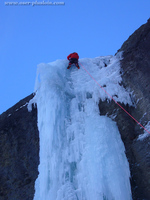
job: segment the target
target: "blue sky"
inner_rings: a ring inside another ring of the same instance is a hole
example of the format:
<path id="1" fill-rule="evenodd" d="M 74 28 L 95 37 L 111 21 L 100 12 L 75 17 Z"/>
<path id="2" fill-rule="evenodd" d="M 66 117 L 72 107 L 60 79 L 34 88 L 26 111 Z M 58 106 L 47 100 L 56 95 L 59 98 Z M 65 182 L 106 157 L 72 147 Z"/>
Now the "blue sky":
<path id="1" fill-rule="evenodd" d="M 143 24 L 147 22 L 147 20 L 150 16 L 150 0 L 128 0 L 124 1 L 114 0 L 107 0 L 103 1 L 99 0 L 74 0 L 54 1 L 57 2 L 64 2 L 65 5 L 42 6 L 36 5 L 35 6 L 29 5 L 24 6 L 18 5 L 5 5 L 6 2 L 28 2 L 33 3 L 37 1 L 33 0 L 14 0 L 2 0 L 0 3 L 0 82 L 0 114 L 12 106 L 20 100 L 33 92 L 37 65 L 44 62 L 45 63 L 57 60 L 58 59 L 65 59 L 68 54 L 74 51 L 79 53 L 80 58 L 92 58 L 100 56 L 114 55 L 128 37 Z M 36 2 L 44 2 L 39 0 Z"/>

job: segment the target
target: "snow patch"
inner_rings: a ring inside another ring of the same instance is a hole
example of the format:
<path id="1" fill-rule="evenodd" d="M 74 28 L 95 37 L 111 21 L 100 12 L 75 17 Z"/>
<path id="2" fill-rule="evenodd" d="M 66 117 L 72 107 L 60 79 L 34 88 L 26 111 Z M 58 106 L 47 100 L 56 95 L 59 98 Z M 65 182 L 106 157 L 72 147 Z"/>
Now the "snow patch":
<path id="1" fill-rule="evenodd" d="M 150 133 L 147 132 L 148 131 L 150 132 L 150 121 L 146 125 L 145 127 L 146 130 L 144 130 L 144 134 L 142 134 L 138 136 L 138 140 L 143 140 L 148 137 L 150 136 Z M 146 131 L 146 130 L 148 130 Z"/>

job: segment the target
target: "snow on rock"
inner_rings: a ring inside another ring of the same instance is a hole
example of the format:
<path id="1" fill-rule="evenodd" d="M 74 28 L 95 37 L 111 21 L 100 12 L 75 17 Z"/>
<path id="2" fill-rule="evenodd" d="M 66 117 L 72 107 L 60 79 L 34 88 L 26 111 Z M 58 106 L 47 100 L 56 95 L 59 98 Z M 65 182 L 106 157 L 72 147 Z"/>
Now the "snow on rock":
<path id="1" fill-rule="evenodd" d="M 145 138 L 150 137 L 150 133 L 147 133 L 150 132 L 150 121 L 149 120 L 145 127 L 146 130 L 144 130 L 144 134 L 142 134 L 138 136 L 138 140 L 144 140 Z M 147 131 L 146 131 L 147 130 Z"/>
<path id="2" fill-rule="evenodd" d="M 129 167 L 125 152 L 124 146 L 119 133 L 116 123 L 106 116 L 100 116 L 98 107 L 99 99 L 111 99 L 107 95 L 91 78 L 82 67 L 79 71 L 74 65 L 70 70 L 66 69 L 69 61 L 63 60 L 58 60 L 54 62 L 46 64 L 40 64 L 38 67 L 35 88 L 36 95 L 29 104 L 28 108 L 33 103 L 37 103 L 38 113 L 38 127 L 40 135 L 40 156 L 39 175 L 36 181 L 35 188 L 35 195 L 34 200 L 111 200 L 131 200 L 131 192 L 129 179 L 130 175 Z M 80 59 L 80 62 L 96 80 L 116 101 L 127 103 L 131 105 L 130 96 L 121 85 L 121 81 L 119 61 L 119 57 L 108 56 L 104 57 L 99 57 L 92 59 Z"/>

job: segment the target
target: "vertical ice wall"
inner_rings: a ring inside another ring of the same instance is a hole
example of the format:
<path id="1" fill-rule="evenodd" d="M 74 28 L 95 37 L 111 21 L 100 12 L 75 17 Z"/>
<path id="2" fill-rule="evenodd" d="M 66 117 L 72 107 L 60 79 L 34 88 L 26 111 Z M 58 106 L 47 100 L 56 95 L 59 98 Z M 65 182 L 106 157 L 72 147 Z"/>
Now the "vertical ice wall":
<path id="1" fill-rule="evenodd" d="M 33 101 L 37 102 L 38 112 L 38 126 L 40 134 L 40 156 L 39 175 L 36 181 L 35 190 L 36 190 L 34 200 L 107 200 L 131 200 L 131 192 L 129 178 L 130 175 L 128 163 L 124 152 L 125 150 L 117 126 L 112 120 L 105 116 L 100 116 L 98 108 L 99 99 L 104 100 L 107 96 L 95 83 L 83 69 L 79 70 L 73 66 L 70 71 L 66 69 L 67 65 L 67 61 L 62 60 L 58 60 L 48 64 L 42 64 L 38 66 L 38 73 L 36 83 L 36 95 Z M 92 75 L 107 91 L 112 96 L 117 94 L 116 100 L 125 103 L 131 103 L 128 93 L 118 84 L 121 82 L 119 61 L 116 57 L 108 56 L 106 57 L 100 57 L 93 59 L 84 59 L 79 60 Z"/>

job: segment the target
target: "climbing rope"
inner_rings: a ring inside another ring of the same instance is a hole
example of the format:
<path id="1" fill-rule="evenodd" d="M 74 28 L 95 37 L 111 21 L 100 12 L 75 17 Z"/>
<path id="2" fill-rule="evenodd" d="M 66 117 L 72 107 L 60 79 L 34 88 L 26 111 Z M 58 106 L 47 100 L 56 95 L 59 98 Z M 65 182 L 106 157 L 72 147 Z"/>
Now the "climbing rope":
<path id="1" fill-rule="evenodd" d="M 139 125 L 146 131 L 150 134 L 150 131 L 149 131 L 142 125 L 129 113 L 113 98 L 100 84 L 96 81 L 93 77 L 86 69 L 80 62 L 79 63 L 82 67 L 88 74 L 96 83 L 111 99 L 123 110 L 125 111 L 123 112 L 125 112 Z"/>

